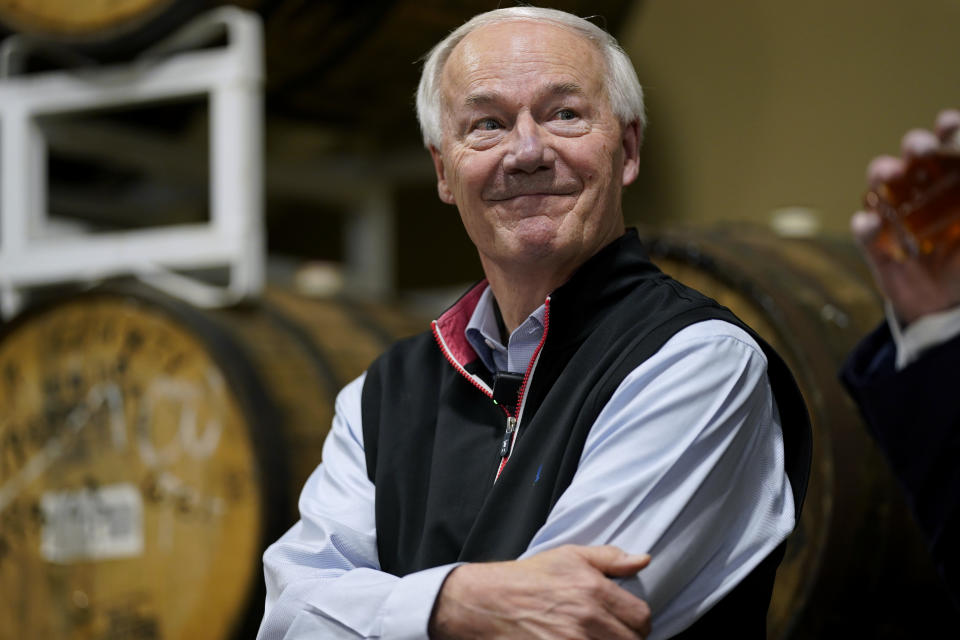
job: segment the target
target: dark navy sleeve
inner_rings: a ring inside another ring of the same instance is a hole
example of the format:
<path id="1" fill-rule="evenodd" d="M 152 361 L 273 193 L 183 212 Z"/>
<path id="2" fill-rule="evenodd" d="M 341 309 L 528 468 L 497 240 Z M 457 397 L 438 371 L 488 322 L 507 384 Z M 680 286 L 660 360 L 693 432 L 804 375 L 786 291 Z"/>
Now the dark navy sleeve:
<path id="1" fill-rule="evenodd" d="M 841 372 L 842 382 L 859 407 L 870 432 L 884 453 L 893 473 L 902 487 L 915 517 L 925 536 L 936 566 L 949 589 L 955 604 L 960 607 L 960 514 L 960 391 L 957 384 L 957 369 L 960 364 L 960 338 L 954 338 L 923 353 L 919 359 L 899 371 L 895 370 L 895 346 L 888 326 L 884 323 L 862 341 L 850 355 Z"/>

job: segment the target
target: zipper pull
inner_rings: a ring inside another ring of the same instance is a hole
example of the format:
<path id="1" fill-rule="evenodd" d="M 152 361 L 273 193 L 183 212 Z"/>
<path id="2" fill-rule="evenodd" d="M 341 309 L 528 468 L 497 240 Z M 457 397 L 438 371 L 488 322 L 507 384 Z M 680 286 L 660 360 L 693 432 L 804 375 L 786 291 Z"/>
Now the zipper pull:
<path id="1" fill-rule="evenodd" d="M 505 459 L 508 455 L 510 450 L 511 437 L 516 427 L 517 421 L 514 417 L 508 415 L 507 420 L 506 428 L 500 449 L 500 457 Z"/>

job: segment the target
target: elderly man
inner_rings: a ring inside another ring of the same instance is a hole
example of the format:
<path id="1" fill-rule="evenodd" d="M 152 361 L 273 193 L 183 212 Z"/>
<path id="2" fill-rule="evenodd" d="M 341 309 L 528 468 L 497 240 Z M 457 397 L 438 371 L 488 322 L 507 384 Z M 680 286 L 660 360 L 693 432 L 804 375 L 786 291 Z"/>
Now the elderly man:
<path id="1" fill-rule="evenodd" d="M 809 427 L 803 405 L 783 364 L 725 309 L 663 275 L 645 258 L 635 232 L 624 230 L 620 190 L 636 178 L 643 127 L 641 90 L 629 60 L 611 37 L 587 21 L 553 10 L 515 7 L 478 15 L 439 44 L 428 56 L 417 97 L 418 115 L 436 169 L 440 199 L 457 207 L 487 275 L 421 335 L 397 344 L 340 393 L 323 461 L 300 496 L 301 520 L 264 554 L 268 601 L 259 637 L 489 638 L 654 638 L 711 633 L 734 624 L 739 637 L 762 637 L 774 573 L 799 508 L 809 463 Z"/>

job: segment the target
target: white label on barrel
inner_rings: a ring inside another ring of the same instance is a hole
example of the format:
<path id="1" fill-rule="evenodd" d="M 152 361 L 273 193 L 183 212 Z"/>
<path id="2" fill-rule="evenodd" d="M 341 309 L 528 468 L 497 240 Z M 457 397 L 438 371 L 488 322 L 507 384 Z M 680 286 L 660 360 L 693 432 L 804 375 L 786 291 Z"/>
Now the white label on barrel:
<path id="1" fill-rule="evenodd" d="M 106 486 L 61 492 L 46 492 L 41 499 L 41 507 L 43 514 L 43 524 L 41 538 L 41 555 L 47 561 L 61 564 L 75 561 L 96 560 L 137 556 L 143 553 L 143 506 L 139 490 L 133 484 L 118 484 Z"/>

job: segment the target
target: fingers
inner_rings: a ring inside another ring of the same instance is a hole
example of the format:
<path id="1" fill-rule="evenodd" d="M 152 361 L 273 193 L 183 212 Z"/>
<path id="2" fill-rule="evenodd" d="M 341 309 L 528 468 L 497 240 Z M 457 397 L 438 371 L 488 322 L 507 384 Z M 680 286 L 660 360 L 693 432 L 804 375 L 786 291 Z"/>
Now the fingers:
<path id="1" fill-rule="evenodd" d="M 854 237 L 859 244 L 865 247 L 870 245 L 880 231 L 882 226 L 882 222 L 880 217 L 876 212 L 870 211 L 858 211 L 851 219 L 851 231 Z"/>
<path id="2" fill-rule="evenodd" d="M 440 589 L 429 624 L 432 638 L 494 638 L 507 636 L 521 638 L 572 637 L 594 640 L 642 640 L 651 632 L 651 613 L 646 603 L 607 577 L 611 573 L 617 575 L 633 575 L 651 561 L 648 555 L 632 555 L 612 546 L 586 546 L 568 545 L 538 553 L 520 560 L 462 565 L 451 572 Z"/>
<path id="3" fill-rule="evenodd" d="M 903 137 L 901 141 L 901 153 L 904 159 L 908 160 L 915 157 L 920 157 L 934 153 L 939 149 L 941 142 L 937 135 L 931 131 L 924 129 L 914 129 L 907 132 Z"/>
<path id="4" fill-rule="evenodd" d="M 650 634 L 652 626 L 650 609 L 646 602 L 627 591 L 608 579 L 604 591 L 600 598 L 604 608 L 611 614 L 611 618 L 617 621 L 632 633 L 645 637 Z"/>
<path id="5" fill-rule="evenodd" d="M 876 188 L 881 184 L 889 182 L 903 175 L 906 164 L 901 158 L 887 155 L 883 155 L 875 158 L 869 163 L 867 170 L 867 180 L 870 188 Z"/>
<path id="6" fill-rule="evenodd" d="M 942 142 L 956 146 L 960 146 L 960 139 L 958 139 L 958 133 L 960 133 L 960 110 L 953 109 L 949 109 L 940 112 L 937 117 L 934 129 L 935 134 Z"/>
<path id="7" fill-rule="evenodd" d="M 648 565 L 651 557 L 647 554 L 630 554 L 617 547 L 609 545 L 601 546 L 574 547 L 574 549 L 594 567 L 606 576 L 621 577 L 633 575 Z"/>
<path id="8" fill-rule="evenodd" d="M 632 576 L 649 564 L 651 557 L 647 554 L 630 554 L 613 545 L 595 546 L 584 546 L 568 545 L 547 553 L 569 554 L 585 563 L 589 573 L 579 573 L 576 580 L 583 591 L 581 603 L 593 602 L 598 607 L 593 613 L 604 612 L 600 615 L 590 615 L 584 622 L 584 628 L 591 631 L 590 637 L 601 638 L 645 638 L 651 631 L 651 614 L 647 603 L 612 581 L 610 577 L 621 577 Z"/>
<path id="9" fill-rule="evenodd" d="M 649 609 L 643 601 L 639 601 L 627 607 L 599 608 L 596 615 L 586 616 L 579 627 L 586 638 L 601 640 L 644 640 L 651 632 L 652 628 Z M 605 603 L 601 603 L 601 607 L 605 607 Z M 567 625 L 566 630 L 571 630 Z"/>
<path id="10" fill-rule="evenodd" d="M 867 180 L 870 187 L 875 188 L 883 183 L 892 181 L 902 176 L 906 165 L 911 159 L 934 153 L 945 144 L 960 147 L 960 110 L 948 109 L 940 112 L 937 117 L 933 131 L 918 128 L 908 131 L 901 140 L 901 153 L 899 157 L 884 155 L 874 158 L 867 167 Z"/>
<path id="11" fill-rule="evenodd" d="M 876 281 L 885 290 L 890 277 L 889 270 L 894 269 L 899 269 L 904 257 L 903 252 L 887 238 L 885 242 L 880 240 L 883 225 L 880 215 L 873 211 L 859 211 L 852 216 L 850 224 L 852 234 L 867 261 Z"/>
<path id="12" fill-rule="evenodd" d="M 608 579 L 604 577 L 597 585 L 596 596 L 613 618 L 632 632 L 645 638 L 650 632 L 651 626 L 651 616 L 648 604 Z M 615 546 L 574 547 L 587 562 L 605 576 L 614 577 L 623 577 L 632 576 L 650 564 L 650 554 L 630 554 Z"/>
<path id="13" fill-rule="evenodd" d="M 960 301 L 960 284 L 951 284 L 960 281 L 960 251 L 958 253 L 956 270 L 949 271 L 940 267 L 932 269 L 929 255 L 918 258 L 902 243 L 895 224 L 886 222 L 884 198 L 900 198 L 907 187 L 902 181 L 908 166 L 913 167 L 915 159 L 942 152 L 945 148 L 960 150 L 960 110 L 950 109 L 939 112 L 932 130 L 914 129 L 902 137 L 901 156 L 879 156 L 868 165 L 867 176 L 870 191 L 865 196 L 868 210 L 855 213 L 850 222 L 851 233 L 860 246 L 879 286 L 902 322 L 911 322 L 917 318 Z M 924 163 L 917 163 L 918 170 L 922 170 Z"/>

